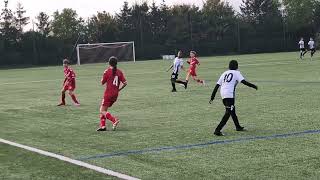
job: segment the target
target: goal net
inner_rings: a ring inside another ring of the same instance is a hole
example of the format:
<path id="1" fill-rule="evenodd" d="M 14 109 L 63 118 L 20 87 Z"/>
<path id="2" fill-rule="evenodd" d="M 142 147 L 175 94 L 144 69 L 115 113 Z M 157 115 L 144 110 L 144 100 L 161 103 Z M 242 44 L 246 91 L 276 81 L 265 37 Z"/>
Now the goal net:
<path id="1" fill-rule="evenodd" d="M 119 60 L 120 61 L 134 61 L 135 63 L 135 49 L 134 42 L 117 42 L 113 43 L 107 43 L 85 44 L 78 44 L 77 47 L 77 61 L 78 65 L 88 63 L 100 63 L 105 62 L 112 56 L 116 56 Z"/>

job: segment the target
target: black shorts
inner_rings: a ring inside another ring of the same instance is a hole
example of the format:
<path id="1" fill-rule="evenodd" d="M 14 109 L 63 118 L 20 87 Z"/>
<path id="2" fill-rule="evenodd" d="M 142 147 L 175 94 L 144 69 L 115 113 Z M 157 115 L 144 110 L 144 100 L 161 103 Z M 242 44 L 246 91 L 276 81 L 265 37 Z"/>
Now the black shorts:
<path id="1" fill-rule="evenodd" d="M 171 78 L 171 80 L 177 80 L 179 75 L 174 73 L 172 73 Z"/>
<path id="2" fill-rule="evenodd" d="M 300 48 L 300 51 L 306 51 L 306 49 L 304 48 Z"/>
<path id="3" fill-rule="evenodd" d="M 224 100 L 223 98 L 223 103 L 226 108 L 234 107 L 235 103 L 235 99 L 233 98 L 225 98 Z"/>
<path id="4" fill-rule="evenodd" d="M 313 48 L 309 50 L 312 52 L 316 52 L 316 50 L 317 49 Z"/>

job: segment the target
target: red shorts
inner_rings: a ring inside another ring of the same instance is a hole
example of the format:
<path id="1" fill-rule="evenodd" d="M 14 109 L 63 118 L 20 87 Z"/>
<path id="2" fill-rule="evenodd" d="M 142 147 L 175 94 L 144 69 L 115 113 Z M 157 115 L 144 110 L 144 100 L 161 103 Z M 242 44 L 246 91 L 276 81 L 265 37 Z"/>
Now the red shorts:
<path id="1" fill-rule="evenodd" d="M 63 90 L 68 91 L 66 90 L 73 91 L 74 91 L 76 87 L 75 81 L 71 81 L 73 82 L 66 83 L 63 88 Z"/>
<path id="2" fill-rule="evenodd" d="M 196 70 L 194 69 L 190 69 L 189 72 L 191 76 L 197 76 Z"/>
<path id="3" fill-rule="evenodd" d="M 103 100 L 102 101 L 102 106 L 108 107 L 112 107 L 112 106 L 117 100 L 118 96 L 104 96 Z"/>

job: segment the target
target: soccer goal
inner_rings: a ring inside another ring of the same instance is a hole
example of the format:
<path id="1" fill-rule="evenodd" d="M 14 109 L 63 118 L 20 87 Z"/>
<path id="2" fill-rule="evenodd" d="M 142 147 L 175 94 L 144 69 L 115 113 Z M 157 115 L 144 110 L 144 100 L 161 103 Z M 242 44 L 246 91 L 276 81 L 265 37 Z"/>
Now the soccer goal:
<path id="1" fill-rule="evenodd" d="M 77 63 L 78 65 L 86 63 L 100 63 L 105 62 L 112 56 L 116 56 L 119 60 L 120 61 L 136 61 L 135 54 L 135 47 L 134 42 L 117 42 L 113 43 L 106 43 L 84 44 L 78 44 L 77 47 Z"/>

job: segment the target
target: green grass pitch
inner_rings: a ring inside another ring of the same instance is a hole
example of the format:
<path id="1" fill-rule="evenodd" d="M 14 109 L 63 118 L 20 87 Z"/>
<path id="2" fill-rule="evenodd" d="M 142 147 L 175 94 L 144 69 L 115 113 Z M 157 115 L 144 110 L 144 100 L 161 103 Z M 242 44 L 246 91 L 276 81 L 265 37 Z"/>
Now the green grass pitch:
<path id="1" fill-rule="evenodd" d="M 169 61 L 149 61 L 133 63 L 120 63 L 119 67 L 125 72 L 129 86 L 122 92 L 118 102 L 110 109 L 111 113 L 117 115 L 121 120 L 118 130 L 99 133 L 95 131 L 99 123 L 99 107 L 104 89 L 100 84 L 100 78 L 106 66 L 105 64 L 96 64 L 73 66 L 77 74 L 77 94 L 81 103 L 80 107 L 69 106 L 65 107 L 55 107 L 59 102 L 63 71 L 62 67 L 49 67 L 0 70 L 0 138 L 16 142 L 76 159 L 96 155 L 127 151 L 195 144 L 221 140 L 230 140 L 249 137 L 266 136 L 320 129 L 320 113 L 319 109 L 320 95 L 320 58 L 316 57 L 313 61 L 306 57 L 304 61 L 298 61 L 298 53 L 265 54 L 200 58 L 199 77 L 209 80 L 209 87 L 200 86 L 192 81 L 188 91 L 177 85 L 178 93 L 171 93 L 170 74 L 164 71 L 171 65 Z M 143 179 L 291 179 L 318 179 L 320 175 L 320 134 L 308 134 L 300 136 L 209 145 L 203 147 L 163 151 L 92 159 L 85 162 Z M 0 179 L 114 179 L 101 174 L 37 154 L 0 143 Z M 215 137 L 212 132 L 225 112 L 219 95 L 212 106 L 208 104 L 212 89 L 220 75 L 226 68 L 230 59 L 238 59 L 242 73 L 247 79 L 259 86 L 259 92 L 239 84 L 237 92 L 237 109 L 240 123 L 247 128 L 248 132 L 235 132 L 233 122 L 229 121 L 224 131 L 226 137 Z M 66 101 L 71 104 L 69 96 Z M 185 72 L 180 76 L 185 78 Z"/>

